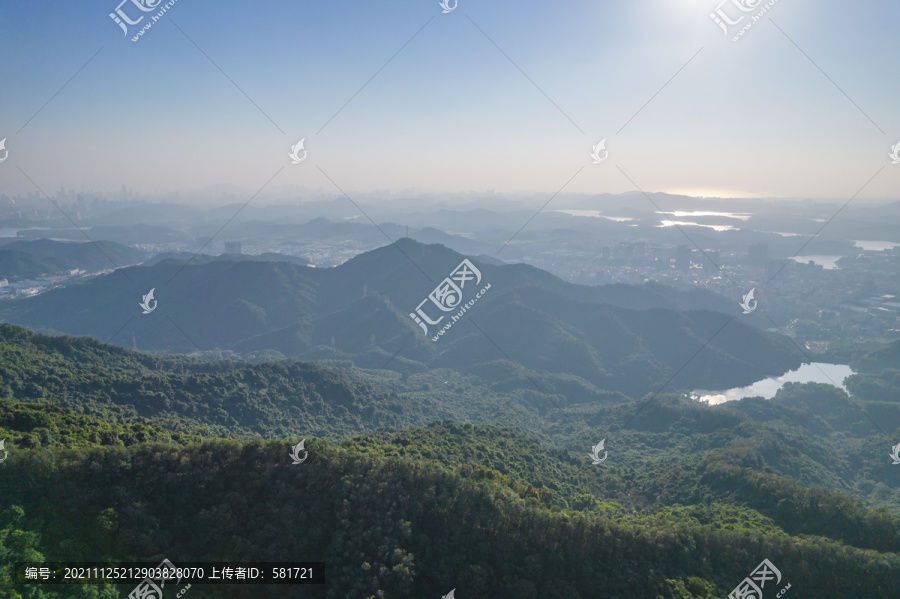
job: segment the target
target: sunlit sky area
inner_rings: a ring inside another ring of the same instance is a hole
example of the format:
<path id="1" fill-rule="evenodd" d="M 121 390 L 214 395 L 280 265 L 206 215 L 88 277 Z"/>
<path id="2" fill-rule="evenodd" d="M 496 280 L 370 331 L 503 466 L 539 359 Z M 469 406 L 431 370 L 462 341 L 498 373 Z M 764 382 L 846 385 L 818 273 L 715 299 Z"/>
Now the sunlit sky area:
<path id="1" fill-rule="evenodd" d="M 197 190 L 222 183 L 256 191 L 267 184 L 363 192 L 379 189 L 412 189 L 433 193 L 461 191 L 619 193 L 636 189 L 724 197 L 849 198 L 865 187 L 860 198 L 895 200 L 900 189 L 900 165 L 892 165 L 888 153 L 900 140 L 900 52 L 896 51 L 900 3 L 869 0 L 824 3 L 807 0 L 780 0 L 735 43 L 710 19 L 716 0 L 570 1 L 562 4 L 530 0 L 486 2 L 459 0 L 456 10 L 443 15 L 437 0 L 370 2 L 276 1 L 262 4 L 179 0 L 135 43 L 130 39 L 144 23 L 129 27 L 129 36 L 109 17 L 119 0 L 86 2 L 1 2 L 0 139 L 5 138 L 9 157 L 0 167 L 0 192 L 20 193 L 61 188 L 112 190 L 124 184 L 143 193 Z M 587 154 L 604 137 L 610 158 L 596 166 Z M 303 137 L 308 160 L 293 166 L 287 152 Z M 143 13 L 129 0 L 120 8 L 135 19 Z M 741 14 L 729 0 L 721 9 L 734 16 Z"/>

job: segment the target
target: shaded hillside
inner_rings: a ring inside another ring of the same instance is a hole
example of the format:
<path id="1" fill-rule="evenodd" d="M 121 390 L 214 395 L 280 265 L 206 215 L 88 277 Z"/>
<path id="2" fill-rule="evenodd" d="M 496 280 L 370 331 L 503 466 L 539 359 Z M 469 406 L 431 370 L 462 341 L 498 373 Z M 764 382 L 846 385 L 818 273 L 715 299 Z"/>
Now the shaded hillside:
<path id="1" fill-rule="evenodd" d="M 116 268 L 141 262 L 149 256 L 149 252 L 129 247 L 112 241 L 82 242 L 64 242 L 45 239 L 30 240 L 16 240 L 0 246 L 0 277 L 12 280 L 33 278 L 52 275 L 66 271 L 79 269 L 91 272 Z"/>
<path id="2" fill-rule="evenodd" d="M 269 252 L 258 255 L 240 254 L 229 254 L 213 255 L 191 252 L 163 252 L 142 263 L 143 266 L 152 266 L 166 260 L 172 260 L 183 263 L 188 262 L 195 266 L 218 261 L 229 261 L 236 262 L 245 261 L 268 262 L 285 262 L 305 266 L 309 263 L 307 259 L 297 256 Z"/>
<path id="3" fill-rule="evenodd" d="M 703 291 L 680 293 L 658 285 L 586 287 L 567 283 L 548 273 L 529 266 L 479 264 L 484 284 L 491 284 L 488 294 L 435 344 L 408 315 L 464 258 L 442 246 L 426 246 L 406 239 L 355 258 L 336 268 L 319 270 L 287 263 L 217 260 L 204 264 L 165 261 L 150 267 L 135 267 L 5 306 L 0 313 L 8 321 L 50 332 L 84 335 L 140 349 L 185 352 L 221 349 L 247 354 L 268 350 L 306 360 L 349 359 L 367 367 L 404 368 L 467 367 L 473 364 L 510 358 L 528 369 L 576 375 L 599 387 L 640 397 L 678 373 L 673 385 L 683 388 L 724 388 L 744 384 L 796 367 L 803 356 L 786 338 L 763 331 L 739 315 L 736 303 L 726 314 L 722 298 Z M 138 302 L 152 288 L 159 304 L 151 314 L 141 314 Z"/>
<path id="4" fill-rule="evenodd" d="M 876 349 L 862 356 L 853 362 L 853 366 L 857 369 L 858 373 L 847 378 L 846 385 L 849 391 L 856 397 L 867 402 L 867 409 L 883 428 L 885 433 L 891 434 L 895 428 L 900 434 L 900 341 L 896 341 L 881 348 Z M 900 440 L 899 435 L 892 445 Z"/>
<path id="5" fill-rule="evenodd" d="M 124 244 L 144 244 L 195 243 L 194 238 L 179 229 L 183 225 L 183 221 L 177 221 L 172 226 L 148 224 L 144 222 L 132 223 L 141 220 L 147 206 L 133 205 L 121 211 L 127 214 L 126 221 L 113 225 L 100 223 L 90 227 L 90 237 L 99 243 L 103 241 Z M 63 219 L 56 223 L 59 227 L 52 230 L 53 238 L 68 239 L 77 242 L 84 241 L 84 232 L 75 228 L 66 228 L 71 224 Z M 188 219 L 192 214 L 181 214 L 185 208 L 169 204 L 160 204 L 150 210 L 161 210 L 165 212 L 168 220 L 180 218 Z M 20 237 L 32 239 L 46 237 L 47 231 L 35 229 L 22 229 L 16 233 Z M 109 220 L 118 220 L 114 215 Z"/>

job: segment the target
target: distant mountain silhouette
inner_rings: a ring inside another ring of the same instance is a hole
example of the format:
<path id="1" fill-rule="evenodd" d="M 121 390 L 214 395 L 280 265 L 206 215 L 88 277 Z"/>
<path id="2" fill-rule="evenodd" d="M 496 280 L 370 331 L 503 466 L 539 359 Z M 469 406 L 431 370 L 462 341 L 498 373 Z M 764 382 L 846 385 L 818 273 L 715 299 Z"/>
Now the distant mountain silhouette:
<path id="1" fill-rule="evenodd" d="M 799 365 L 801 355 L 787 338 L 752 327 L 741 315 L 738 305 L 708 291 L 679 292 L 657 284 L 590 287 L 568 283 L 545 271 L 526 265 L 494 265 L 471 259 L 483 276 L 479 288 L 489 284 L 492 288 L 435 343 L 437 327 L 431 326 L 427 337 L 409 315 L 465 257 L 441 245 L 425 245 L 403 238 L 396 243 L 362 254 L 335 268 L 317 269 L 285 262 L 219 259 L 204 263 L 164 260 L 151 266 L 130 267 L 83 283 L 7 304 L 0 312 L 3 319 L 44 332 L 92 336 L 102 341 L 152 351 L 187 352 L 225 348 L 244 354 L 268 350 L 305 360 L 348 359 L 363 367 L 413 371 L 431 368 L 475 369 L 486 378 L 508 370 L 484 367 L 493 362 L 513 362 L 535 373 L 575 375 L 600 388 L 638 396 L 655 391 L 672 377 L 677 388 L 729 388 L 781 373 Z M 138 303 L 151 288 L 155 289 L 156 309 L 144 315 Z M 463 294 L 466 302 L 475 294 L 470 285 Z"/>
<path id="2" fill-rule="evenodd" d="M 140 244 L 191 243 L 193 238 L 180 231 L 161 225 L 135 224 L 110 225 L 100 224 L 90 228 L 90 238 L 99 243 L 103 241 L 110 241 L 123 244 Z M 19 237 L 35 240 L 45 237 L 50 233 L 54 239 L 66 239 L 77 242 L 83 242 L 85 238 L 81 230 L 74 228 L 60 228 L 49 231 L 38 229 L 23 229 L 17 232 Z M 133 212 L 131 216 L 138 218 Z"/>
<path id="3" fill-rule="evenodd" d="M 150 252 L 125 246 L 112 241 L 82 242 L 44 239 L 30 240 L 18 239 L 0 246 L 0 278 L 24 279 L 56 274 L 65 271 L 76 269 L 82 269 L 89 272 L 111 269 L 141 262 L 149 256 Z"/>
<path id="4" fill-rule="evenodd" d="M 156 255 L 141 264 L 144 266 L 151 266 L 167 260 L 195 265 L 200 264 L 206 264 L 217 261 L 245 261 L 268 262 L 284 262 L 306 266 L 310 263 L 306 258 L 285 254 L 281 254 L 269 252 L 258 255 L 240 254 L 229 254 L 213 255 L 191 252 L 164 252 Z"/>

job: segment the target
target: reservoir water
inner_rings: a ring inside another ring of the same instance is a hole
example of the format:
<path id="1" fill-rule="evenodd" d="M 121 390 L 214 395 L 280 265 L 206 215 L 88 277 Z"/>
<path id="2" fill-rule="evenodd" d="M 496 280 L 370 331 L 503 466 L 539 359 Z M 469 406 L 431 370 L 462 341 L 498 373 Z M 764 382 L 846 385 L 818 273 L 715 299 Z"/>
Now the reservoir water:
<path id="1" fill-rule="evenodd" d="M 883 241 L 876 241 L 854 240 L 855 247 L 859 248 L 865 251 L 882 251 L 891 250 L 895 247 L 900 246 L 900 243 Z"/>
<path id="2" fill-rule="evenodd" d="M 831 270 L 838 269 L 837 261 L 841 259 L 843 256 L 825 255 L 805 255 L 803 256 L 794 256 L 792 259 L 803 264 L 810 262 L 823 266 L 825 270 Z"/>
<path id="3" fill-rule="evenodd" d="M 712 405 L 738 400 L 743 398 L 760 396 L 766 399 L 771 399 L 786 382 L 797 382 L 801 383 L 812 382 L 830 384 L 837 386 L 847 392 L 843 383 L 846 378 L 855 373 L 848 365 L 813 362 L 801 365 L 798 369 L 790 371 L 779 377 L 770 377 L 757 382 L 749 386 L 721 391 L 695 390 L 692 395 L 701 401 L 707 402 Z"/>
<path id="4" fill-rule="evenodd" d="M 581 210 L 568 209 L 564 210 L 551 210 L 550 212 L 564 213 L 573 216 L 601 218 L 617 222 L 626 222 L 635 220 L 634 218 L 628 217 L 607 216 L 596 210 Z"/>

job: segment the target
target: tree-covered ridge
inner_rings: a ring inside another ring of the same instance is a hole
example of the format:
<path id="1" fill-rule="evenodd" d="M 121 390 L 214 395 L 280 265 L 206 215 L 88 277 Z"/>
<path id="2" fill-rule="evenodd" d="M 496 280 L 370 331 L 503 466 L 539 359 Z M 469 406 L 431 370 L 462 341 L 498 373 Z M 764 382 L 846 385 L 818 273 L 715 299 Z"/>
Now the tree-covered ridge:
<path id="1" fill-rule="evenodd" d="M 528 266 L 478 263 L 485 284 L 493 286 L 475 311 L 436 344 L 430 340 L 436 329 L 426 335 L 408 315 L 465 257 L 441 245 L 424 245 L 407 239 L 356 257 L 339 267 L 319 270 L 279 261 L 216 260 L 200 264 L 166 260 L 150 266 L 129 267 L 90 281 L 0 306 L 0 318 L 47 332 L 85 335 L 154 352 L 231 351 L 243 356 L 275 355 L 304 360 L 349 359 L 361 367 L 411 371 L 439 368 L 464 369 L 474 364 L 509 358 L 527 369 L 575 376 L 598 388 L 640 397 L 675 375 L 675 384 L 685 388 L 729 388 L 797 367 L 803 356 L 787 338 L 733 317 L 738 307 L 711 292 L 667 290 L 658 285 L 613 285 L 597 287 L 569 284 L 544 271 Z M 159 303 L 152 314 L 140 315 L 136 301 L 152 287 Z M 684 357 L 697 354 L 687 365 Z"/>
<path id="2" fill-rule="evenodd" d="M 0 401 L 0 439 L 6 439 L 6 450 L 11 451 L 21 448 L 93 446 L 121 445 L 126 446 L 152 442 L 179 444 L 193 443 L 210 436 L 209 431 L 202 428 L 189 429 L 177 421 L 170 421 L 162 425 L 143 418 L 127 423 L 118 423 L 103 421 L 53 404 Z"/>
<path id="3" fill-rule="evenodd" d="M 876 348 L 853 361 L 853 365 L 859 372 L 876 374 L 886 369 L 895 369 L 900 367 L 900 340 L 886 344 L 882 347 Z"/>
<path id="4" fill-rule="evenodd" d="M 47 402 L 113 422 L 130 422 L 142 417 L 159 422 L 175 421 L 220 437 L 257 434 L 271 438 L 308 434 L 337 440 L 382 427 L 420 425 L 439 419 L 487 421 L 499 415 L 509 415 L 508 408 L 521 403 L 528 412 L 523 430 L 540 431 L 540 416 L 557 405 L 619 403 L 629 400 L 621 394 L 603 391 L 574 376 L 543 373 L 529 374 L 509 363 L 495 363 L 497 373 L 487 383 L 481 370 L 464 376 L 445 369 L 412 374 L 389 371 L 362 371 L 346 361 L 325 361 L 319 366 L 288 360 L 255 364 L 239 361 L 205 361 L 177 356 L 143 354 L 85 338 L 56 337 L 36 334 L 15 325 L 0 324 L 0 399 L 30 402 Z M 535 381 L 545 393 L 535 390 Z"/>
<path id="5" fill-rule="evenodd" d="M 817 486 L 857 497 L 870 507 L 885 506 L 896 513 L 900 504 L 900 469 L 885 468 L 889 445 L 872 419 L 884 426 L 887 422 L 871 409 L 878 404 L 863 402 L 830 385 L 789 383 L 771 400 L 750 398 L 717 406 L 702 405 L 677 394 L 665 393 L 631 402 L 613 394 L 589 396 L 555 392 L 551 382 L 539 373 L 528 373 L 509 365 L 509 374 L 497 374 L 500 379 L 513 381 L 517 372 L 521 379 L 500 392 L 493 386 L 480 385 L 481 377 L 452 376 L 442 371 L 410 376 L 406 384 L 390 373 L 347 370 L 349 376 L 392 389 L 407 397 L 433 397 L 442 405 L 484 406 L 480 411 L 471 408 L 466 419 L 454 416 L 442 418 L 505 429 L 538 442 L 545 448 L 562 448 L 579 463 L 590 464 L 587 454 L 591 446 L 604 438 L 611 457 L 604 465 L 604 471 L 620 467 L 631 468 L 636 476 L 652 472 L 646 483 L 654 492 L 638 493 L 665 502 L 677 497 L 680 502 L 696 501 L 701 494 L 687 492 L 695 486 L 673 481 L 666 487 L 655 481 L 669 481 L 666 471 L 690 470 L 689 482 L 697 479 L 705 460 L 715 460 L 718 452 L 734 464 L 790 478 L 808 487 Z M 477 463 L 502 472 L 527 458 L 533 450 L 523 446 L 511 452 L 491 445 L 488 459 Z M 442 450 L 416 454 L 422 457 L 440 456 L 448 465 L 452 459 L 479 459 L 472 455 L 460 456 Z M 620 486 L 606 480 L 595 492 L 617 501 L 623 498 L 613 495 Z M 556 464 L 556 455 L 535 454 L 532 464 Z M 379 433 L 371 442 L 382 443 L 391 440 Z M 577 481 L 579 475 L 566 472 L 564 480 Z M 535 380 L 548 394 L 537 391 Z M 479 442 L 490 444 L 490 434 Z M 497 364 L 497 373 L 503 373 L 503 364 Z M 528 476 L 518 476 L 517 480 L 528 482 Z M 414 444 L 404 451 L 419 451 Z"/>
<path id="6" fill-rule="evenodd" d="M 717 448 L 700 434 L 671 440 L 671 455 L 658 451 L 649 459 L 640 459 L 645 450 L 641 439 L 664 437 L 650 433 L 631 431 L 619 438 L 614 449 L 616 455 L 600 467 L 592 467 L 586 451 L 583 455 L 565 448 L 545 446 L 507 430 L 444 422 L 419 428 L 391 431 L 345 441 L 341 446 L 381 456 L 401 457 L 438 463 L 470 479 L 491 480 L 506 486 L 524 498 L 532 497 L 550 509 L 595 510 L 622 518 L 683 514 L 682 506 L 725 506 L 738 512 L 749 530 L 757 525 L 770 532 L 776 527 L 790 533 L 826 536 L 859 547 L 890 551 L 900 550 L 900 514 L 892 515 L 884 509 L 870 510 L 859 500 L 823 487 L 803 485 L 776 471 L 792 468 L 788 463 L 773 463 L 771 455 L 791 450 L 776 434 L 750 422 L 744 424 L 756 430 L 753 435 L 776 447 L 759 449 L 739 440 Z M 797 456 L 796 463 L 805 464 L 804 458 Z"/>
<path id="7" fill-rule="evenodd" d="M 790 537 L 776 530 L 744 526 L 746 514 L 724 506 L 685 508 L 639 520 L 616 520 L 600 511 L 547 510 L 536 497 L 523 499 L 495 479 L 464 477 L 430 461 L 380 457 L 309 440 L 310 458 L 300 466 L 291 466 L 285 443 L 216 441 L 183 447 L 155 445 L 21 452 L 0 469 L 0 493 L 10 504 L 28 506 L 22 516 L 0 520 L 0 539 L 18 538 L 17 545 L 0 550 L 0 565 L 5 571 L 22 552 L 37 551 L 46 559 L 153 560 L 165 555 L 174 562 L 194 560 L 322 560 L 328 564 L 329 587 L 195 587 L 201 597 L 322 597 L 347 599 L 442 596 L 455 587 L 459 597 L 588 599 L 601 590 L 607 598 L 721 598 L 765 557 L 774 562 L 801 596 L 830 597 L 894 597 L 900 566 L 898 554 L 861 550 L 818 537 Z M 47 597 L 76 596 L 72 590 L 52 588 Z"/>
<path id="8" fill-rule="evenodd" d="M 893 445 L 900 441 L 900 341 L 895 341 L 862 356 L 852 363 L 859 373 L 850 377 L 846 381 L 847 388 L 854 396 L 868 403 L 866 409 L 885 429 L 887 433 L 897 432 Z"/>
<path id="9" fill-rule="evenodd" d="M 149 252 L 111 241 L 101 240 L 95 242 L 73 241 L 59 241 L 47 239 L 27 240 L 21 238 L 10 241 L 0 240 L 0 278 L 19 279 L 30 279 L 76 269 L 92 272 L 111 269 L 140 262 L 150 256 Z"/>
<path id="10" fill-rule="evenodd" d="M 448 370 L 400 376 L 391 371 L 362 371 L 340 361 L 330 364 L 341 371 L 289 361 L 260 364 L 213 362 L 142 354 L 89 340 L 41 336 L 11 325 L 0 325 L 0 390 L 13 400 L 47 402 L 112 423 L 134 424 L 146 419 L 170 431 L 226 437 L 255 435 L 296 439 L 307 435 L 338 440 L 388 427 L 403 428 L 440 420 L 491 424 L 483 439 L 453 436 L 454 451 L 417 441 L 407 450 L 416 458 L 440 458 L 445 465 L 474 464 L 511 476 L 517 484 L 529 485 L 565 507 L 583 493 L 626 504 L 687 504 L 705 497 L 712 501 L 727 499 L 722 489 L 701 487 L 705 465 L 726 454 L 731 464 L 858 496 L 870 505 L 896 505 L 900 484 L 895 471 L 878 467 L 882 450 L 870 420 L 840 390 L 826 385 L 788 385 L 773 401 L 746 400 L 712 408 L 664 394 L 646 404 L 581 385 L 571 376 L 530 373 L 510 363 L 496 363 L 493 381 L 487 386 L 481 370 L 463 376 Z M 605 437 L 613 458 L 603 466 L 604 480 L 585 474 L 588 447 Z M 518 435 L 503 448 L 490 431 L 498 428 L 511 430 Z M 381 433 L 371 441 L 387 448 L 396 440 Z M 399 435 L 419 436 L 415 429 Z M 758 501 L 753 508 L 769 509 Z"/>
<path id="11" fill-rule="evenodd" d="M 203 427 L 216 436 L 253 435 L 283 438 L 302 433 L 329 438 L 339 438 L 383 426 L 400 426 L 424 423 L 428 403 L 412 405 L 393 394 L 349 379 L 333 370 L 295 361 L 255 364 L 201 361 L 178 357 L 152 356 L 99 343 L 91 339 L 41 336 L 19 327 L 6 324 L 0 325 L 0 349 L 4 357 L 0 364 L 0 399 L 50 403 L 110 421 L 129 422 L 145 417 L 158 422 L 177 421 L 191 427 Z"/>
<path id="12" fill-rule="evenodd" d="M 637 401 L 592 386 L 576 376 L 526 370 L 510 362 L 485 363 L 467 372 L 362 370 L 341 360 L 315 366 L 290 360 L 258 364 L 142 354 L 87 339 L 48 337 L 0 324 L 0 438 L 8 437 L 9 459 L 0 465 L 0 495 L 25 511 L 0 526 L 18 551 L 38 551 L 48 559 L 182 559 L 213 559 L 232 547 L 253 559 L 269 559 L 270 549 L 309 556 L 310 547 L 327 552 L 340 567 L 337 597 L 406 597 L 421 590 L 446 594 L 442 577 L 455 568 L 476 582 L 471 597 L 500 597 L 512 587 L 523 596 L 588 597 L 581 581 L 603 581 L 622 597 L 722 597 L 765 556 L 814 576 L 830 576 L 805 563 L 832 563 L 876 570 L 870 587 L 822 587 L 823 597 L 837 589 L 876 593 L 900 547 L 900 519 L 878 505 L 896 505 L 900 470 L 881 467 L 887 449 L 867 414 L 871 405 L 828 385 L 788 385 L 771 401 L 755 398 L 713 407 L 692 402 L 679 392 L 650 395 Z M 579 545 L 581 536 L 567 537 L 574 525 L 616 547 L 638 547 L 635 552 Z M 734 579 L 701 549 L 714 546 L 718 560 L 730 555 L 747 567 Z M 311 458 L 301 466 L 290 466 L 289 445 L 305 437 Z M 219 593 L 224 597 L 283 596 L 284 588 L 253 592 L 233 587 Z M 610 456 L 601 466 L 592 466 L 587 451 L 603 437 Z M 558 579 L 533 566 L 545 558 L 563 574 Z M 312 475 L 305 487 L 279 469 Z M 535 553 L 544 541 L 556 549 L 556 558 Z M 515 568 L 515 560 L 526 560 L 539 579 Z M 578 548 L 599 552 L 600 565 L 586 559 Z M 283 438 L 279 444 L 249 438 L 261 435 Z M 515 557 L 511 548 L 526 544 L 530 551 Z M 198 597 L 214 591 L 197 586 Z M 188 529 L 193 540 L 178 539 Z"/>

